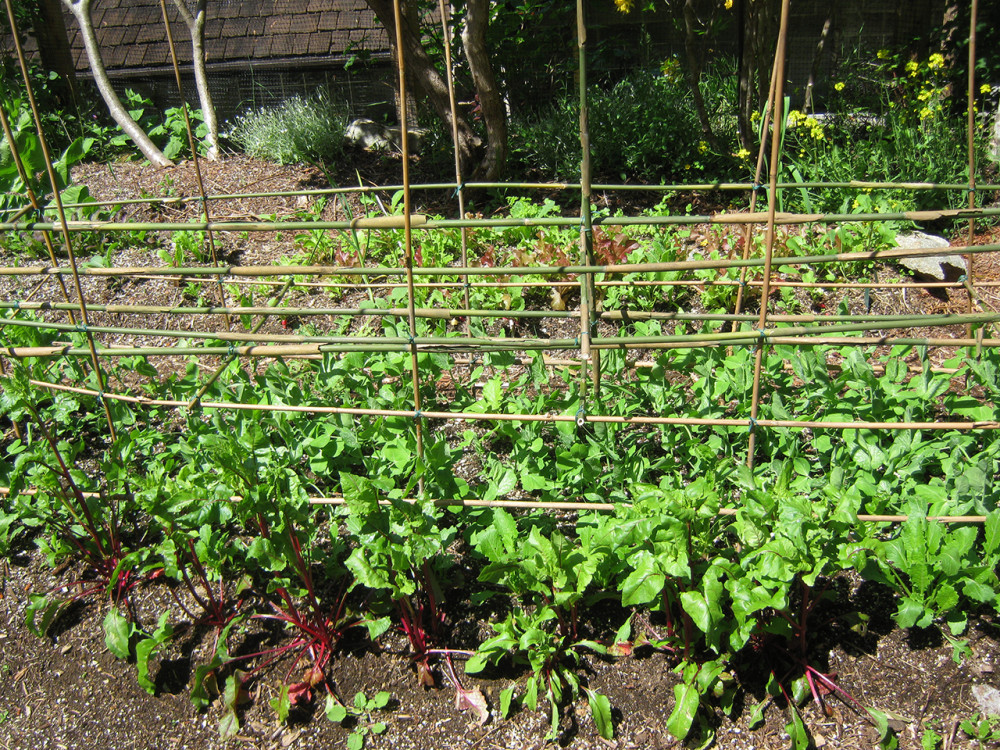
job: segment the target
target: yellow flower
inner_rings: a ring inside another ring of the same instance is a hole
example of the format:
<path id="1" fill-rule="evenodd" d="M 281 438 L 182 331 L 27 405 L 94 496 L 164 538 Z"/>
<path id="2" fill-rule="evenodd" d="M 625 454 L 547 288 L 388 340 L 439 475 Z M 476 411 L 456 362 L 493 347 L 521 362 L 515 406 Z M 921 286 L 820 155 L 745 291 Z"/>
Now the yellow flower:
<path id="1" fill-rule="evenodd" d="M 915 61 L 912 60 L 907 62 L 905 69 L 909 76 L 910 77 L 916 77 L 919 70 L 919 64 Z"/>
<path id="2" fill-rule="evenodd" d="M 625 13 L 629 13 L 632 9 L 634 5 L 634 0 L 614 0 L 615 4 L 620 12 Z"/>
<path id="3" fill-rule="evenodd" d="M 788 114 L 788 123 L 790 128 L 794 128 L 801 124 L 806 123 L 809 118 L 803 113 L 797 110 L 790 110 Z"/>
<path id="4" fill-rule="evenodd" d="M 732 9 L 734 3 L 733 0 L 725 0 L 725 9 L 729 10 Z"/>
<path id="5" fill-rule="evenodd" d="M 751 155 L 751 153 L 747 148 L 742 148 L 734 155 L 740 159 L 745 159 Z"/>
<path id="6" fill-rule="evenodd" d="M 992 87 L 988 84 L 982 84 L 979 90 L 981 94 L 988 94 L 992 92 Z"/>
<path id="7" fill-rule="evenodd" d="M 933 53 L 928 60 L 928 68 L 931 70 L 938 70 L 943 68 L 945 64 L 945 57 L 940 53 Z"/>
<path id="8" fill-rule="evenodd" d="M 845 86 L 845 82 L 838 82 L 834 85 L 834 89 L 839 92 L 844 90 Z"/>
<path id="9" fill-rule="evenodd" d="M 888 49 L 881 49 L 877 51 L 877 59 L 881 60 L 885 60 L 889 58 L 890 53 Z"/>
<path id="10" fill-rule="evenodd" d="M 699 153 L 706 153 L 708 150 L 708 144 L 704 141 L 700 141 L 698 145 L 698 149 Z"/>
<path id="11" fill-rule="evenodd" d="M 931 97 L 933 92 L 928 89 L 922 89 L 917 97 L 919 101 L 924 102 L 928 101 Z"/>
<path id="12" fill-rule="evenodd" d="M 751 122 L 756 122 L 760 119 L 761 115 L 760 111 L 755 111 L 751 113 Z"/>
<path id="13" fill-rule="evenodd" d="M 934 116 L 934 110 L 926 106 L 921 109 L 919 116 L 921 121 Z"/>

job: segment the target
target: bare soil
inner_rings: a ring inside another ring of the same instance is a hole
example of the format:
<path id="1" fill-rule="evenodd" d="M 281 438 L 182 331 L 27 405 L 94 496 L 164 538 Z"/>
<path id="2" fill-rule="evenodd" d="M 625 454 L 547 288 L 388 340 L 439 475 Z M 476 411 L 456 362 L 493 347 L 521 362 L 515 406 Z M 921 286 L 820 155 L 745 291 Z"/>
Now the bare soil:
<path id="1" fill-rule="evenodd" d="M 35 551 L 24 550 L 3 563 L 0 583 L 0 747 L 76 749 L 129 748 L 161 749 L 242 747 L 266 749 L 346 746 L 348 731 L 326 720 L 319 706 L 293 712 L 289 722 L 281 725 L 270 705 L 287 670 L 279 665 L 253 681 L 238 736 L 227 743 L 219 739 L 217 725 L 222 712 L 217 703 L 205 713 L 196 712 L 187 696 L 193 670 L 211 646 L 207 633 L 181 632 L 176 649 L 156 661 L 151 670 L 159 690 L 156 696 L 147 695 L 136 682 L 135 666 L 115 658 L 105 647 L 102 626 L 106 605 L 91 600 L 75 605 L 55 622 L 46 639 L 37 638 L 26 629 L 24 608 L 28 595 L 74 584 L 71 570 L 55 576 Z M 810 662 L 828 673 L 863 705 L 888 712 L 903 748 L 920 749 L 920 737 L 927 726 L 953 741 L 946 748 L 970 748 L 978 746 L 958 729 L 958 723 L 979 711 L 970 689 L 977 684 L 1000 686 L 1000 624 L 993 618 L 974 619 L 967 635 L 968 653 L 959 665 L 953 658 L 953 648 L 937 630 L 901 632 L 887 615 L 896 608 L 887 592 L 867 583 L 855 588 L 846 579 L 834 588 L 838 597 L 817 614 Z M 505 720 L 496 716 L 499 692 L 524 674 L 498 673 L 483 679 L 465 677 L 466 688 L 480 687 L 495 715 L 482 727 L 454 708 L 455 693 L 442 669 L 435 669 L 438 688 L 421 688 L 398 635 L 376 650 L 364 638 L 346 638 L 331 667 L 336 690 L 349 701 L 356 692 L 390 691 L 393 700 L 378 718 L 390 724 L 385 736 L 370 737 L 365 747 L 422 750 L 542 748 L 548 715 L 524 710 Z M 610 697 L 617 735 L 611 743 L 598 737 L 584 699 L 562 718 L 560 746 L 576 748 L 678 748 L 664 727 L 673 706 L 676 658 L 648 648 L 619 659 L 588 658 L 580 672 L 590 686 Z M 752 730 L 746 725 L 751 708 L 763 698 L 766 675 L 782 660 L 779 652 L 766 649 L 738 661 L 735 675 L 742 689 L 734 719 L 715 712 L 715 747 L 745 750 L 784 750 L 789 747 L 787 706 L 770 705 L 763 725 Z M 811 702 L 802 711 L 817 747 L 861 749 L 877 747 L 878 735 L 869 721 L 850 704 L 827 695 L 823 712 Z M 455 597 L 450 609 L 455 648 L 474 648 L 473 636 L 485 625 L 465 602 L 468 590 Z M 279 631 L 262 630 L 255 642 L 235 644 L 233 655 L 282 642 Z M 858 611 L 870 615 L 867 631 L 859 632 L 839 620 L 838 615 Z M 156 594 L 140 591 L 135 596 L 138 610 L 155 616 L 165 602 L 149 601 Z M 627 613 L 610 611 L 606 629 L 616 629 Z M 639 612 L 637 628 L 647 617 Z"/>
<path id="2" fill-rule="evenodd" d="M 194 668 L 210 647 L 207 635 L 194 629 L 178 638 L 178 646 L 153 666 L 159 693 L 150 697 L 136 683 L 135 666 L 112 657 L 105 645 L 101 626 L 106 606 L 88 599 L 63 614 L 43 640 L 32 635 L 25 626 L 25 608 L 29 595 L 73 586 L 79 571 L 49 569 L 39 552 L 27 546 L 0 563 L 0 748 L 123 749 L 346 747 L 348 732 L 324 719 L 321 709 L 294 713 L 289 724 L 281 725 L 269 705 L 286 671 L 276 668 L 253 682 L 238 736 L 225 744 L 217 738 L 218 706 L 199 714 L 186 697 Z M 1000 624 L 992 617 L 973 618 L 968 633 L 968 655 L 957 664 L 950 643 L 936 630 L 903 632 L 892 625 L 892 597 L 877 587 L 844 579 L 833 583 L 834 598 L 815 619 L 810 659 L 864 705 L 888 712 L 902 748 L 917 749 L 926 726 L 943 735 L 946 750 L 977 746 L 957 726 L 979 710 L 970 689 L 978 683 L 1000 687 Z M 496 674 L 467 682 L 482 689 L 494 714 L 484 727 L 458 711 L 446 675 L 437 670 L 437 689 L 420 688 L 398 634 L 377 650 L 364 639 L 347 639 L 331 664 L 336 690 L 349 700 L 357 692 L 390 691 L 393 700 L 382 718 L 390 727 L 384 736 L 369 737 L 366 747 L 429 750 L 540 748 L 546 745 L 547 714 L 521 711 L 507 721 L 496 717 L 499 692 L 523 674 Z M 559 745 L 576 748 L 665 748 L 677 746 L 664 727 L 673 706 L 674 656 L 641 648 L 629 658 L 586 660 L 582 673 L 591 687 L 608 695 L 614 710 L 616 737 L 611 743 L 598 737 L 584 700 L 563 717 Z M 737 750 L 783 750 L 789 747 L 787 707 L 771 705 L 762 726 L 752 730 L 746 725 L 751 707 L 764 696 L 763 679 L 782 657 L 767 648 L 740 661 L 735 676 L 742 688 L 736 717 L 715 716 L 715 747 Z M 190 163 L 161 172 L 130 161 L 112 165 L 86 165 L 76 169 L 75 182 L 87 184 L 95 198 L 111 200 L 149 195 L 197 196 L 198 191 Z M 234 156 L 222 162 L 201 164 L 207 191 L 216 194 L 309 189 L 327 184 L 315 169 L 276 166 Z M 935 293 L 891 286 L 899 270 L 887 267 L 878 273 L 888 284 L 866 295 L 858 290 L 847 295 L 851 309 L 885 313 L 965 311 L 969 301 L 964 292 Z M 825 711 L 810 703 L 803 712 L 817 747 L 863 749 L 877 746 L 877 734 L 868 719 L 849 704 L 828 695 Z M 184 286 L 172 280 L 147 278 L 113 282 L 86 277 L 83 288 L 88 303 L 179 304 L 184 300 Z M 219 254 L 228 264 L 270 264 L 296 252 L 291 237 L 252 233 L 220 237 Z M 212 202 L 213 220 L 292 215 L 309 207 L 308 199 L 271 197 Z M 474 648 L 488 625 L 463 590 L 446 603 L 456 648 Z M 0 299 L 61 301 L 57 286 L 28 277 L 0 277 Z M 151 208 L 137 203 L 118 214 L 120 220 L 182 221 L 198 214 L 196 204 Z M 161 265 L 153 242 L 117 250 L 114 265 Z M 149 618 L 171 605 L 155 588 L 136 592 L 137 608 Z M 294 305 L 330 304 L 325 292 L 308 288 L 292 290 L 284 301 Z M 397 180 L 391 159 L 362 155 L 383 184 Z M 629 613 L 602 609 L 593 625 L 606 629 L 617 628 Z M 280 641 L 282 633 L 262 627 L 256 644 L 237 644 L 236 653 Z M 976 265 L 977 279 L 1000 279 L 1000 266 L 990 258 Z M 866 631 L 851 629 L 840 617 L 855 610 L 870 615 Z M 129 315 L 94 313 L 94 324 L 136 325 Z M 986 311 L 998 309 L 997 288 L 985 288 L 977 301 Z M 151 328 L 175 328 L 171 317 L 152 315 L 137 324 Z M 191 317 L 191 330 L 219 324 L 207 316 Z M 263 332 L 284 333 L 280 318 L 267 322 Z M 344 208 L 329 205 L 323 217 L 344 216 Z M 450 211 L 445 196 L 428 197 L 444 207 L 430 210 Z M 10 251 L 0 248 L 0 264 L 12 265 Z M 979 243 L 996 240 L 995 230 L 978 236 Z M 658 626 L 640 611 L 637 622 Z M 836 310 L 836 300 L 826 295 L 823 304 Z M 320 329 L 334 326 L 332 320 L 319 322 Z"/>

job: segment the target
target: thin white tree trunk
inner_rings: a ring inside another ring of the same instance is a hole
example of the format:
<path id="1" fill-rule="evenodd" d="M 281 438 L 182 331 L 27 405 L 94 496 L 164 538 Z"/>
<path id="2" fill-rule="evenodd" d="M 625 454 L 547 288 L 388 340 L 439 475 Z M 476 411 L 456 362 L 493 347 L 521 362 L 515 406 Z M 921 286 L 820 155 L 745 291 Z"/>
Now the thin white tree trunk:
<path id="1" fill-rule="evenodd" d="M 217 117 L 207 80 L 206 57 L 204 42 L 204 32 L 207 0 L 195 0 L 193 12 L 188 6 L 188 0 L 173 0 L 173 1 L 188 29 L 192 44 L 192 59 L 196 88 L 204 121 L 208 132 L 206 138 L 209 145 L 207 157 L 213 160 L 218 159 L 219 151 Z"/>
<path id="2" fill-rule="evenodd" d="M 136 145 L 145 157 L 154 165 L 160 167 L 173 166 L 173 162 L 165 156 L 129 114 L 114 91 L 110 83 L 97 42 L 91 18 L 91 0 L 63 0 L 63 4 L 71 11 L 79 24 L 90 66 L 97 87 L 113 118 L 122 130 Z"/>

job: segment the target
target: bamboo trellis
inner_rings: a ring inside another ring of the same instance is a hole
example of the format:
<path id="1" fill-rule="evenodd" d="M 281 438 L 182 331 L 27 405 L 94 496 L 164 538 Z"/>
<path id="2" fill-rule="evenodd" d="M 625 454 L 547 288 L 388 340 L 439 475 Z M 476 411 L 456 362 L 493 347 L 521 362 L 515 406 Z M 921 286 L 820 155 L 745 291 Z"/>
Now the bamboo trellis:
<path id="1" fill-rule="evenodd" d="M 1000 338 L 986 337 L 984 329 L 1000 322 L 1000 313 L 976 311 L 977 290 L 999 287 L 1000 282 L 978 280 L 973 272 L 976 257 L 1000 251 L 1000 245 L 973 246 L 975 219 L 1000 216 L 1000 208 L 976 207 L 976 191 L 1000 190 L 1000 185 L 976 184 L 973 132 L 976 4 L 973 0 L 969 53 L 969 182 L 961 183 L 847 181 L 780 183 L 784 67 L 789 1 L 783 1 L 768 104 L 754 182 L 713 182 L 654 186 L 591 183 L 587 90 L 587 27 L 582 0 L 577 0 L 581 175 L 579 183 L 509 183 L 463 182 L 456 142 L 454 182 L 417 184 L 410 182 L 407 122 L 401 122 L 402 176 L 401 184 L 289 191 L 210 194 L 205 188 L 187 110 L 183 107 L 199 190 L 198 197 L 131 198 L 85 204 L 63 203 L 57 191 L 47 206 L 29 188 L 27 208 L 0 211 L 0 232 L 41 232 L 49 263 L 0 267 L 0 276 L 29 278 L 58 284 L 62 300 L 0 299 L 0 343 L 9 327 L 35 328 L 55 333 L 84 333 L 86 346 L 58 342 L 49 346 L 3 346 L 0 351 L 7 359 L 76 357 L 89 361 L 99 388 L 32 380 L 32 387 L 93 397 L 102 405 L 112 440 L 116 429 L 108 403 L 118 401 L 141 407 L 221 409 L 387 417 L 411 420 L 421 456 L 427 420 L 511 421 L 748 428 L 747 462 L 752 466 L 759 429 L 984 431 L 1000 429 L 1000 421 L 840 421 L 760 418 L 766 348 L 773 346 L 853 346 L 1000 347 Z M 218 358 L 311 357 L 352 352 L 408 352 L 413 409 L 389 410 L 340 405 L 290 406 L 203 400 L 220 367 L 191 401 L 156 399 L 109 391 L 102 361 L 125 356 Z M 749 419 L 606 414 L 601 401 L 601 351 L 623 351 L 634 356 L 632 367 L 653 365 L 637 355 L 667 349 L 696 349 L 749 346 L 755 354 Z M 778 314 L 770 309 L 770 292 L 778 287 L 869 290 L 887 287 L 876 282 L 803 282 L 775 277 L 776 267 L 887 261 L 931 255 L 964 255 L 969 272 L 957 282 L 897 282 L 890 289 L 965 289 L 970 299 L 966 315 L 840 315 Z M 539 353 L 550 366 L 577 367 L 580 410 L 575 414 L 520 414 L 422 410 L 420 353 L 478 356 L 490 352 Z M 309 231 L 402 231 L 399 266 L 288 265 L 227 265 L 219 261 L 214 238 L 223 233 Z M 828 253 L 803 257 L 777 255 L 778 227 L 906 220 L 927 221 L 942 219 L 969 221 L 968 248 Z M 594 259 L 594 230 L 599 227 L 667 227 L 708 225 L 743 229 L 745 240 L 742 257 L 708 258 L 694 256 L 670 262 L 600 264 Z M 78 262 L 74 244 L 80 232 L 119 233 L 205 231 L 212 263 L 198 266 L 84 267 Z M 397 191 L 403 192 L 402 216 L 366 216 L 340 221 L 231 221 L 217 218 L 212 204 L 249 198 L 321 198 Z M 776 210 L 781 189 L 968 191 L 968 208 L 888 213 L 787 213 Z M 560 227 L 579 230 L 579 261 L 572 265 L 484 267 L 468 260 L 469 230 Z M 751 197 L 749 212 L 696 215 L 593 216 L 592 195 L 597 191 L 670 191 L 748 193 Z M 602 309 L 597 291 L 617 286 L 737 287 L 736 313 L 716 314 Z M 86 300 L 83 281 L 92 278 L 216 283 L 220 305 L 102 305 Z M 464 196 L 471 189 L 570 191 L 580 195 L 580 215 L 538 218 L 466 218 Z M 265 321 L 275 316 L 354 318 L 368 316 L 406 320 L 407 336 L 339 336 L 261 333 Z M 470 289 L 534 288 L 579 289 L 578 310 L 510 310 L 472 307 Z M 406 306 L 389 308 L 280 305 L 292 287 L 406 291 Z M 178 222 L 80 221 L 67 218 L 72 209 L 134 205 L 181 206 L 192 202 L 200 207 L 201 220 Z M 471 318 L 560 319 L 577 321 L 578 336 L 560 338 L 471 336 Z M 434 267 L 417 264 L 414 233 L 461 230 L 461 260 L 458 266 Z M 601 336 L 597 325 L 606 322 L 661 321 L 732 324 L 732 331 Z M 218 319 L 217 330 L 92 324 L 93 313 Z M 574 510 L 614 510 L 611 504 L 439 498 L 434 501 L 450 507 L 506 506 Z M 459 218 L 435 218 L 414 212 L 413 195 L 419 191 L 454 191 Z M 266 306 L 228 303 L 226 285 L 256 285 L 277 289 Z M 418 306 L 416 289 L 461 289 L 463 307 L 427 308 Z M 420 335 L 418 321 L 464 319 L 464 336 Z M 17 54 L 52 184 L 56 184 L 22 50 Z M 717 271 L 717 279 L 615 279 L 608 276 Z M 398 85 L 404 113 L 409 93 L 402 40 L 397 38 Z M 961 328 L 962 335 L 893 336 L 893 330 Z M 100 336 L 157 338 L 159 345 L 100 344 Z M 762 303 L 758 313 L 742 313 L 745 288 L 759 288 Z M 179 89 L 180 74 L 165 3 L 160 4 Z M 767 211 L 755 211 L 763 168 L 768 172 Z M 64 313 L 66 322 L 20 318 L 20 311 Z M 258 316 L 248 332 L 234 332 L 229 323 L 234 316 Z M 0 108 L 4 137 L 19 168 L 21 163 L 10 127 Z M 445 46 L 452 117 L 457 121 L 449 51 Z M 751 238 L 764 227 L 763 255 L 753 258 Z M 60 236 L 68 261 L 57 261 L 52 235 Z M 449 39 L 447 3 L 439 2 L 444 39 Z M 866 515 L 859 520 L 897 522 L 906 517 Z M 980 522 L 983 516 L 946 516 L 941 521 Z M 11 0 L 5 0 L 9 19 L 17 37 Z M 396 30 L 401 33 L 400 6 L 395 0 Z M 315 503 L 338 503 L 340 498 L 312 498 Z M 562 361 L 551 357 L 555 351 L 572 354 Z M 721 276 L 739 270 L 739 280 Z"/>

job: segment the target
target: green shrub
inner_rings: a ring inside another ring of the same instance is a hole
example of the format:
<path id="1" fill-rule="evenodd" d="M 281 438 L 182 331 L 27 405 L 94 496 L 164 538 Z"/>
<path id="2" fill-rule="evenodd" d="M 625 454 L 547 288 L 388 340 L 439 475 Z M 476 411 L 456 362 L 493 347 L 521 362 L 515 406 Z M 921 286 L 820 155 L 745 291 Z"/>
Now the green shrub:
<path id="1" fill-rule="evenodd" d="M 318 92 L 310 97 L 295 95 L 277 106 L 250 111 L 238 117 L 232 125 L 228 137 L 243 149 L 248 155 L 284 164 L 311 162 L 329 163 L 336 160 L 343 151 L 346 117 L 329 99 L 325 93 Z"/>
<path id="2" fill-rule="evenodd" d="M 669 60 L 657 74 L 642 70 L 609 87 L 591 86 L 588 91 L 589 123 L 594 178 L 642 180 L 654 182 L 691 179 L 709 174 L 721 174 L 730 168 L 730 156 L 715 153 L 703 139 L 690 89 L 676 61 Z M 511 128 L 511 159 L 524 171 L 538 170 L 548 176 L 567 181 L 578 179 L 580 158 L 578 98 L 574 92 L 565 95 L 540 113 L 529 118 L 513 120 Z M 732 78 L 709 73 L 703 78 L 702 89 L 716 135 L 726 151 L 735 151 L 735 127 L 736 93 Z"/>

